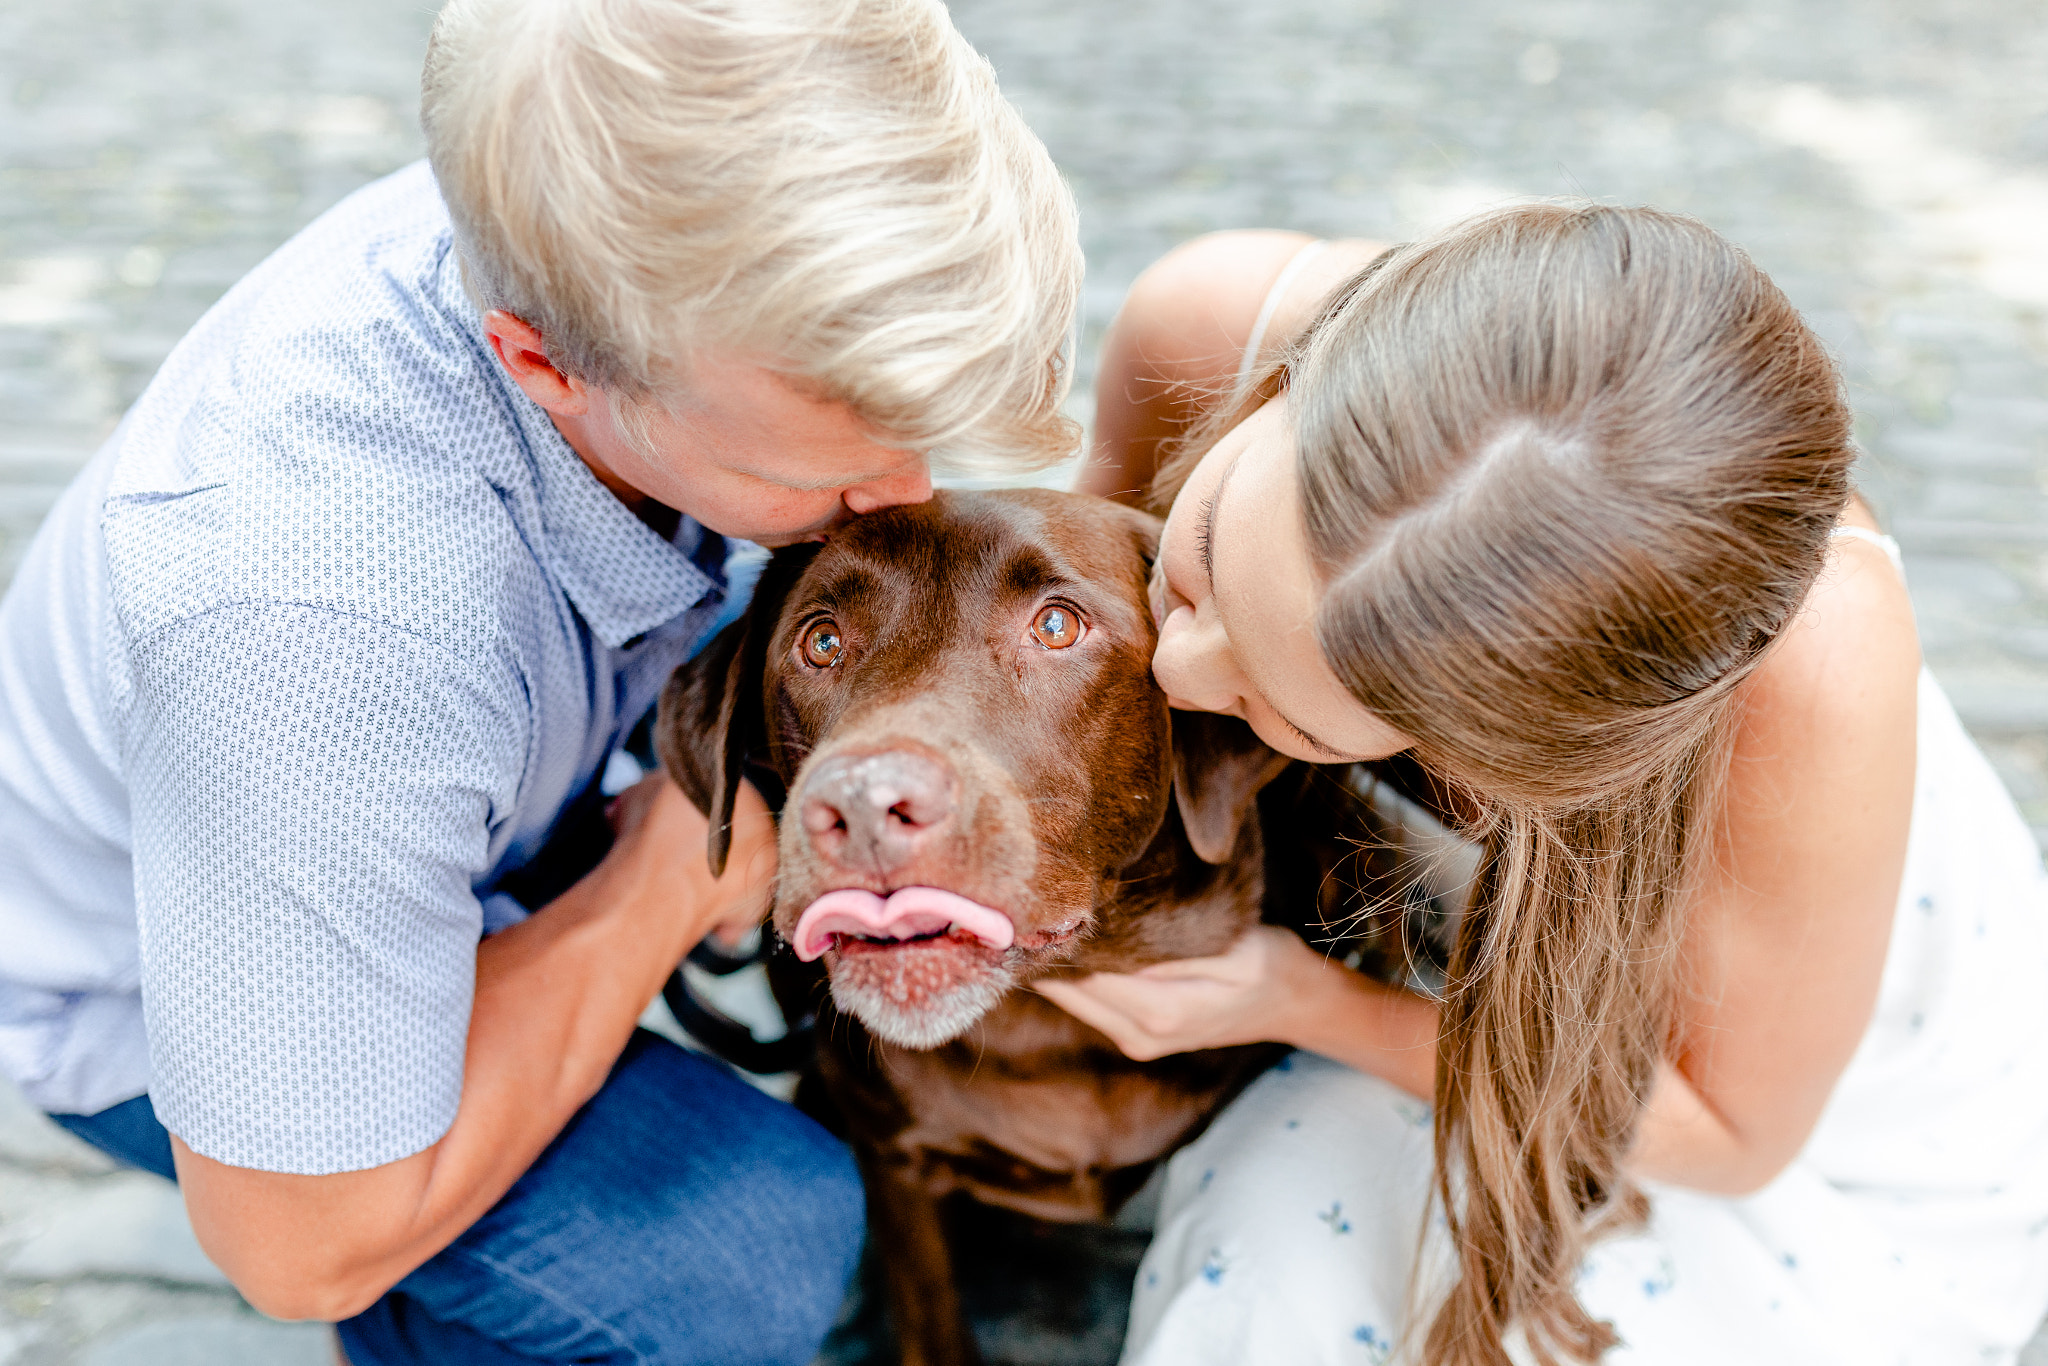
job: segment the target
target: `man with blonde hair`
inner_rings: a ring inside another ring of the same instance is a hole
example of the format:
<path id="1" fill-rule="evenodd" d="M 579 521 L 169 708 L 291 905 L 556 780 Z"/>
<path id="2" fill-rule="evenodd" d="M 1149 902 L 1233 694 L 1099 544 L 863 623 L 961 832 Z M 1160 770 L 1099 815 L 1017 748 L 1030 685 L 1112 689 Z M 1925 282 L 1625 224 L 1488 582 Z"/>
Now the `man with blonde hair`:
<path id="1" fill-rule="evenodd" d="M 704 865 L 704 819 L 661 777 L 633 785 L 609 812 L 616 836 L 594 868 L 562 852 L 606 765 L 670 672 L 741 606 L 726 538 L 772 545 L 827 534 L 847 516 L 928 497 L 930 460 L 1021 471 L 1067 455 L 1076 433 L 1058 409 L 1080 268 L 1071 201 L 1047 158 L 934 0 L 452 0 L 436 24 L 423 87 L 430 158 L 345 200 L 257 268 L 202 319 L 45 524 L 0 611 L 0 1064 L 58 1121 L 126 1161 L 178 1179 L 203 1246 L 255 1306 L 278 1317 L 335 1320 L 353 1362 L 807 1362 L 838 1305 L 861 1238 L 861 1189 L 844 1149 L 804 1117 L 633 1024 L 677 960 L 711 928 L 758 915 L 768 820 L 756 797 L 736 820 L 736 856 L 718 882 Z"/>

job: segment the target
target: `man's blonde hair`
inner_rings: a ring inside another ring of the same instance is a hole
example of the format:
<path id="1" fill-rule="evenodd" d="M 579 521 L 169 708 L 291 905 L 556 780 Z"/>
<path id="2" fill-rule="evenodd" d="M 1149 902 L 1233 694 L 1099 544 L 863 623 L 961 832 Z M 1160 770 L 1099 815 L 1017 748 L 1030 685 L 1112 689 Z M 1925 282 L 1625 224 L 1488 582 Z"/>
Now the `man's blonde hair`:
<path id="1" fill-rule="evenodd" d="M 454 221 L 469 287 L 482 307 L 507 309 L 541 332 L 551 362 L 620 399 L 674 405 L 693 350 L 748 354 L 785 371 L 806 390 L 847 403 L 891 443 L 932 451 L 953 466 L 1031 468 L 1072 454 L 1079 431 L 1061 412 L 1081 269 L 1074 204 L 1043 146 L 998 92 L 992 70 L 956 32 L 939 0 L 451 0 L 440 13 L 426 58 L 422 111 L 431 161 Z"/>

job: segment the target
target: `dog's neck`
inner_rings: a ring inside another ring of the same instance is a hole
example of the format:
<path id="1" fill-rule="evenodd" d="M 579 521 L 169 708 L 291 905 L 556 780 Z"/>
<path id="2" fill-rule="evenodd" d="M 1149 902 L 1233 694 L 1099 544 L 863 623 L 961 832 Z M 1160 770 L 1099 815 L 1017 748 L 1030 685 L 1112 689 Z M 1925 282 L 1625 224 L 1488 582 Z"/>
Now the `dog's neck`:
<path id="1" fill-rule="evenodd" d="M 1095 926 L 1075 954 L 1071 969 L 1127 971 L 1148 963 L 1222 953 L 1259 919 L 1264 885 L 1262 835 L 1257 818 L 1246 820 L 1231 858 L 1221 865 L 1204 864 L 1191 847 L 1177 813 L 1170 812 L 1157 834 L 1138 856 L 1103 880 L 1095 913 Z"/>

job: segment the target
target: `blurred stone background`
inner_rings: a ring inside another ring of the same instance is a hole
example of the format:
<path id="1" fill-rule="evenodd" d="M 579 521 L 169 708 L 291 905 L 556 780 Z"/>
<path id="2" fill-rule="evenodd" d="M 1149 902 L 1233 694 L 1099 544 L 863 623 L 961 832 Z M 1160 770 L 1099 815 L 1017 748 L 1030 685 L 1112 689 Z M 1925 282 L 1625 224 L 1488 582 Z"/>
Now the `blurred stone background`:
<path id="1" fill-rule="evenodd" d="M 1575 194 L 1684 209 L 1742 242 L 1786 289 L 1844 361 L 1859 419 L 1865 489 L 1904 546 L 1927 657 L 2040 833 L 2048 835 L 2048 18 L 2036 0 L 1272 0 L 958 0 L 953 10 L 1070 177 L 1079 195 L 1090 270 L 1076 412 L 1085 416 L 1094 349 L 1131 277 L 1172 244 L 1211 228 L 1267 224 L 1393 240 L 1513 196 Z M 432 10 L 426 0 L 0 0 L 0 429 L 0 585 L 50 504 L 201 311 L 277 244 L 354 187 L 417 156 L 416 73 Z M 117 1173 L 0 1092 L 0 1366 L 158 1366 L 325 1362 L 322 1330 L 269 1324 L 244 1309 L 192 1246 L 173 1193 L 147 1177 Z"/>

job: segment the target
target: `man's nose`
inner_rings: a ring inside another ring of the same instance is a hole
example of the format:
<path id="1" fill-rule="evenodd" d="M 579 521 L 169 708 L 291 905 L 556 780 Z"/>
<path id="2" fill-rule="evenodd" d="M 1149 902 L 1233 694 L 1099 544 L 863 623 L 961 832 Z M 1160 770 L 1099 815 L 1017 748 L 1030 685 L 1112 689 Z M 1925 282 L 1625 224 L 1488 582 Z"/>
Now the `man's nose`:
<path id="1" fill-rule="evenodd" d="M 850 512 L 857 515 L 892 506 L 925 502 L 932 496 L 933 488 L 928 464 L 920 459 L 912 468 L 848 488 L 842 496 L 843 503 Z"/>
<path id="2" fill-rule="evenodd" d="M 806 777 L 799 803 L 801 824 L 818 854 L 838 867 L 885 877 L 906 865 L 952 823 L 956 782 L 952 770 L 941 761 L 905 750 L 891 750 L 873 754 L 831 756 L 819 762 Z"/>

